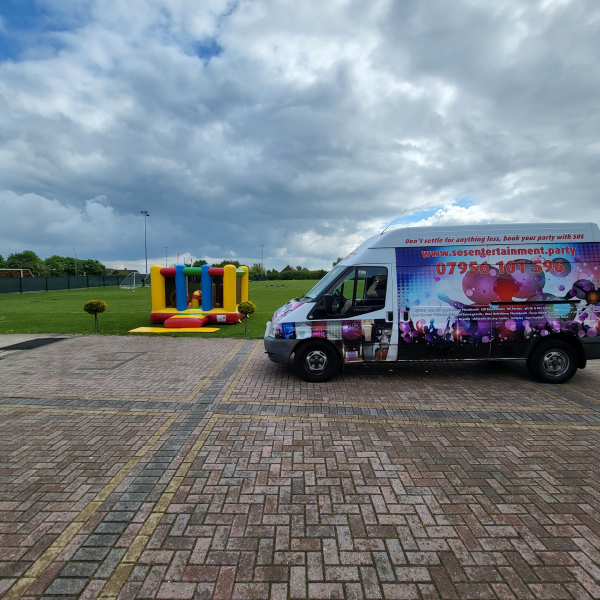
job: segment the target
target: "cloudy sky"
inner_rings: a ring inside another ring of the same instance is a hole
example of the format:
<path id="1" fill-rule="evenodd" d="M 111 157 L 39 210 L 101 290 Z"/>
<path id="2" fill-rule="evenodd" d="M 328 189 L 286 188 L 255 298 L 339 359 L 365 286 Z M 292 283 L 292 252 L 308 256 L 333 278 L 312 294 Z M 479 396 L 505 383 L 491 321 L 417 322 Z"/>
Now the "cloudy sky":
<path id="1" fill-rule="evenodd" d="M 0 255 L 31 249 L 43 258 L 55 254 L 97 259 L 111 267 L 144 268 L 144 218 L 139 212 L 146 209 L 148 264 L 174 262 L 176 254 L 216 260 L 230 258 L 280 269 L 289 264 L 322 269 L 397 218 L 396 225 L 547 221 L 600 221 L 600 2 L 593 0 L 231 0 L 1 0 L 0 9 Z"/>

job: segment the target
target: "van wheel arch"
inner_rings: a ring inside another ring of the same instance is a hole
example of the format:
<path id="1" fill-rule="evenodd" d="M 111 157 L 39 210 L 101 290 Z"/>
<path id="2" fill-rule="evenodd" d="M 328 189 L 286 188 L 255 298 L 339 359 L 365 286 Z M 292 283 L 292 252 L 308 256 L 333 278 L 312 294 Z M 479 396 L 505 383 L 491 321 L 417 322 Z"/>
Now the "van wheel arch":
<path id="1" fill-rule="evenodd" d="M 542 344 L 545 344 L 551 341 L 559 341 L 564 342 L 571 346 L 576 355 L 577 367 L 581 369 L 586 368 L 586 362 L 585 351 L 583 345 L 579 339 L 573 335 L 562 333 L 558 333 L 540 338 L 535 343 L 530 345 L 529 352 L 527 356 L 527 361 L 535 353 L 537 348 Z"/>
<path id="2" fill-rule="evenodd" d="M 583 348 L 578 348 L 576 341 L 568 337 L 557 335 L 543 338 L 532 348 L 526 363 L 529 371 L 534 378 L 540 382 L 558 384 L 567 382 L 573 377 L 582 361 L 585 367 L 585 360 L 583 356 Z"/>
<path id="3" fill-rule="evenodd" d="M 307 381 L 316 382 L 322 382 L 331 380 L 337 375 L 343 363 L 342 356 L 338 348 L 330 341 L 320 338 L 311 338 L 297 345 L 294 349 L 294 362 L 296 370 L 299 376 Z"/>

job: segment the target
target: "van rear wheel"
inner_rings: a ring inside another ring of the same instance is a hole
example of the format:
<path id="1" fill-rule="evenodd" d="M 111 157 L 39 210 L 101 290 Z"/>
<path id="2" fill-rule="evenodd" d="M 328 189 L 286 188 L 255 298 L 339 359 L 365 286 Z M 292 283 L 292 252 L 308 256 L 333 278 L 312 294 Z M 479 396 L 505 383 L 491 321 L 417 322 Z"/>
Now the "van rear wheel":
<path id="1" fill-rule="evenodd" d="M 323 382 L 331 380 L 337 373 L 339 366 L 339 355 L 332 345 L 323 341 L 315 340 L 304 344 L 295 354 L 295 364 L 298 375 L 306 381 L 315 382 Z"/>
<path id="2" fill-rule="evenodd" d="M 558 384 L 563 383 L 571 379 L 577 370 L 577 365 L 575 352 L 571 346 L 565 342 L 558 340 L 549 340 L 539 344 L 527 361 L 527 366 L 529 371 L 535 379 L 541 382 Z"/>

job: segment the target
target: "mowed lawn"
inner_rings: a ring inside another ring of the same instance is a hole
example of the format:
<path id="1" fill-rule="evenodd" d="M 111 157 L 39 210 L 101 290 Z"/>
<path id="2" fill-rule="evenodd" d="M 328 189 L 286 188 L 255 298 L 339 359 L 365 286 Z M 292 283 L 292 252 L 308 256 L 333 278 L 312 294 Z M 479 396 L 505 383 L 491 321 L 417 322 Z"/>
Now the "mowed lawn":
<path id="1" fill-rule="evenodd" d="M 95 288 L 22 294 L 0 294 L 0 333 L 35 333 L 94 334 L 94 317 L 83 311 L 83 304 L 89 300 L 104 300 L 107 304 L 107 310 L 98 316 L 99 334 L 128 335 L 129 330 L 141 327 L 153 326 L 150 322 L 151 302 L 150 288 L 136 288 L 134 292 L 116 287 Z M 212 327 L 219 327 L 219 331 L 212 333 L 178 333 L 174 330 L 161 334 L 130 334 L 135 335 L 162 335 L 224 337 L 236 337 L 263 338 L 266 324 L 274 311 L 289 300 L 302 295 L 313 287 L 317 281 L 298 281 L 282 281 L 250 282 L 249 299 L 257 305 L 257 311 L 248 319 L 246 335 L 244 321 L 234 325 L 206 325 Z"/>

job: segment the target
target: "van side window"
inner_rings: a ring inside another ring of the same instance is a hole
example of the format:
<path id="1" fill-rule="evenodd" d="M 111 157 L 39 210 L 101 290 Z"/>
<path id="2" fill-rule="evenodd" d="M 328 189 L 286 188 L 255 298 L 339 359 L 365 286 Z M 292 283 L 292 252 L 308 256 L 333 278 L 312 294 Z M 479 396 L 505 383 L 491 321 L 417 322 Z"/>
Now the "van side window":
<path id="1" fill-rule="evenodd" d="M 327 316 L 332 317 L 348 318 L 383 309 L 386 301 L 388 273 L 386 267 L 357 267 L 347 273 L 343 280 L 338 282 L 328 293 L 332 296 L 333 301 L 332 305 L 333 313 Z"/>

